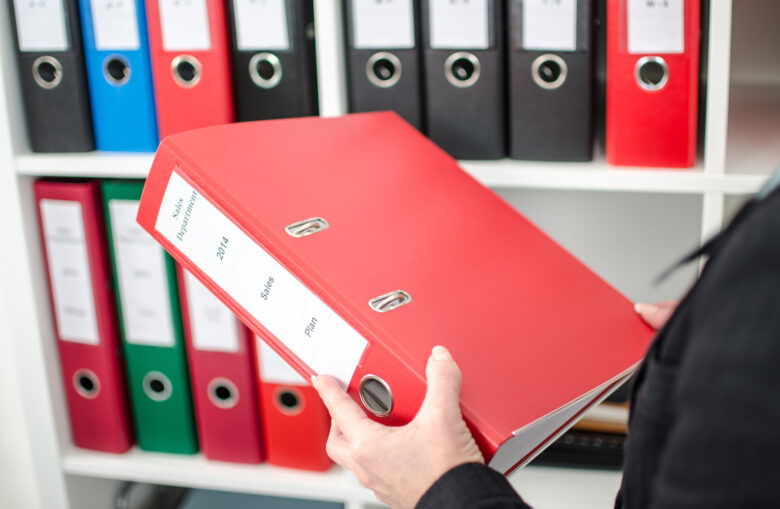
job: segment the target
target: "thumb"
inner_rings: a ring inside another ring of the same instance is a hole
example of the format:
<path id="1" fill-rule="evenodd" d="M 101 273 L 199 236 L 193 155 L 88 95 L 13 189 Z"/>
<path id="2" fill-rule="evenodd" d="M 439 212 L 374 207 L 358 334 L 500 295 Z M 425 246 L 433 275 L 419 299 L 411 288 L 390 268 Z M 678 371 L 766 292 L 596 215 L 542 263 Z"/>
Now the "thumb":
<path id="1" fill-rule="evenodd" d="M 441 416 L 446 419 L 453 418 L 461 419 L 460 407 L 461 377 L 461 372 L 448 350 L 441 346 L 435 346 L 428 360 L 426 368 L 427 388 L 426 394 L 418 415 L 429 416 Z"/>
<path id="2" fill-rule="evenodd" d="M 655 304 L 638 303 L 634 306 L 636 311 L 646 323 L 656 330 L 659 330 L 664 327 L 675 310 L 680 301 L 667 301 Z"/>

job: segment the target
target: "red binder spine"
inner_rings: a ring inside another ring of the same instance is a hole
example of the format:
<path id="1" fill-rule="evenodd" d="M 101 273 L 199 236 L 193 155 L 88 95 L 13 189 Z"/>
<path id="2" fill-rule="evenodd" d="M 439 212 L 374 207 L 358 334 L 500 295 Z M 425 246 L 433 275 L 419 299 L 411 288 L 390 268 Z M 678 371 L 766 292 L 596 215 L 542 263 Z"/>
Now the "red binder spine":
<path id="1" fill-rule="evenodd" d="M 224 2 L 217 0 L 190 0 L 184 3 L 173 0 L 148 0 L 146 4 L 153 75 L 160 139 L 177 132 L 206 126 L 232 122 L 234 118 L 230 76 L 228 38 Z"/>
<path id="2" fill-rule="evenodd" d="M 63 381 L 70 419 L 72 437 L 75 445 L 84 448 L 117 453 L 126 452 L 134 442 L 118 329 L 112 290 L 98 181 L 70 183 L 38 180 L 33 186 L 38 208 L 38 216 L 45 260 Z"/>
<path id="3" fill-rule="evenodd" d="M 647 2 L 643 0 L 609 0 L 607 16 L 607 64 L 606 139 L 607 160 L 610 164 L 657 167 L 691 167 L 696 163 L 700 38 L 700 0 L 676 0 L 669 2 Z"/>
<path id="4" fill-rule="evenodd" d="M 292 368 L 277 354 L 259 338 L 255 338 L 258 357 L 258 380 L 265 454 L 269 463 L 279 466 L 317 471 L 323 471 L 329 469 L 332 463 L 325 450 L 330 426 L 330 417 L 316 391 Z"/>
<path id="5" fill-rule="evenodd" d="M 255 379 L 256 375 L 252 334 L 215 296 L 192 275 L 179 266 L 178 273 L 183 322 L 187 346 L 198 430 L 203 453 L 208 459 L 245 463 L 259 463 L 263 459 Z"/>

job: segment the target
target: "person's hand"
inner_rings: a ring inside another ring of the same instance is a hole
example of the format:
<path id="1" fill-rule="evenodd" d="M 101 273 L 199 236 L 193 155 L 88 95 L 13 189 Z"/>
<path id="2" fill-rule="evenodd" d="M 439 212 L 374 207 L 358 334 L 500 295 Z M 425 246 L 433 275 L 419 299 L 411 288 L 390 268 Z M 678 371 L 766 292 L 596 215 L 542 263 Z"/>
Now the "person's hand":
<path id="1" fill-rule="evenodd" d="M 451 468 L 469 462 L 485 462 L 461 414 L 459 403 L 461 384 L 461 372 L 445 347 L 436 346 L 426 365 L 427 391 L 419 412 L 409 424 L 399 427 L 387 427 L 370 420 L 363 411 L 346 393 L 336 379 L 326 375 L 312 377 L 312 382 L 330 412 L 332 419 L 330 435 L 327 444 L 327 453 L 335 462 L 353 472 L 360 483 L 374 492 L 378 500 L 395 508 L 412 508 L 432 484 Z"/>
<path id="2" fill-rule="evenodd" d="M 659 330 L 664 327 L 680 302 L 679 300 L 672 300 L 653 304 L 641 303 L 635 304 L 635 310 L 646 323 L 656 330 Z"/>

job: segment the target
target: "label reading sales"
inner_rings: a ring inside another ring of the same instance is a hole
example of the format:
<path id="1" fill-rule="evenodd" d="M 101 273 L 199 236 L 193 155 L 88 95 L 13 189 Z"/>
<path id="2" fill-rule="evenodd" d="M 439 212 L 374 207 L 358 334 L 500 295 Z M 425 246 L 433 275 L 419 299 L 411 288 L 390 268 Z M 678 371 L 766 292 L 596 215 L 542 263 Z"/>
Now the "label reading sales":
<path id="1" fill-rule="evenodd" d="M 268 330 L 296 356 L 317 373 L 332 375 L 347 385 L 351 379 L 367 344 L 366 340 L 293 275 L 222 213 L 201 193 L 174 171 L 171 176 L 162 201 L 155 228 L 240 306 Z"/>

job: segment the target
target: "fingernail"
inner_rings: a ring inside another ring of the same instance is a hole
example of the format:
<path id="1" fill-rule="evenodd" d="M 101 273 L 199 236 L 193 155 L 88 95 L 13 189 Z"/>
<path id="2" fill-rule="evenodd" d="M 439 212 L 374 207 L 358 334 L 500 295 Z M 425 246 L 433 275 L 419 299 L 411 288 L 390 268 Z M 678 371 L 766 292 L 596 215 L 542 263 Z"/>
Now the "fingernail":
<path id="1" fill-rule="evenodd" d="M 450 353 L 445 347 L 441 346 L 435 346 L 432 350 L 432 357 L 436 360 L 451 360 L 452 358 Z"/>
<path id="2" fill-rule="evenodd" d="M 311 377 L 311 381 L 312 385 L 315 389 L 318 389 L 318 379 L 317 375 L 312 375 Z"/>
<path id="3" fill-rule="evenodd" d="M 636 313 L 643 314 L 651 314 L 657 312 L 659 308 L 653 304 L 641 303 L 636 303 L 634 307 Z"/>

